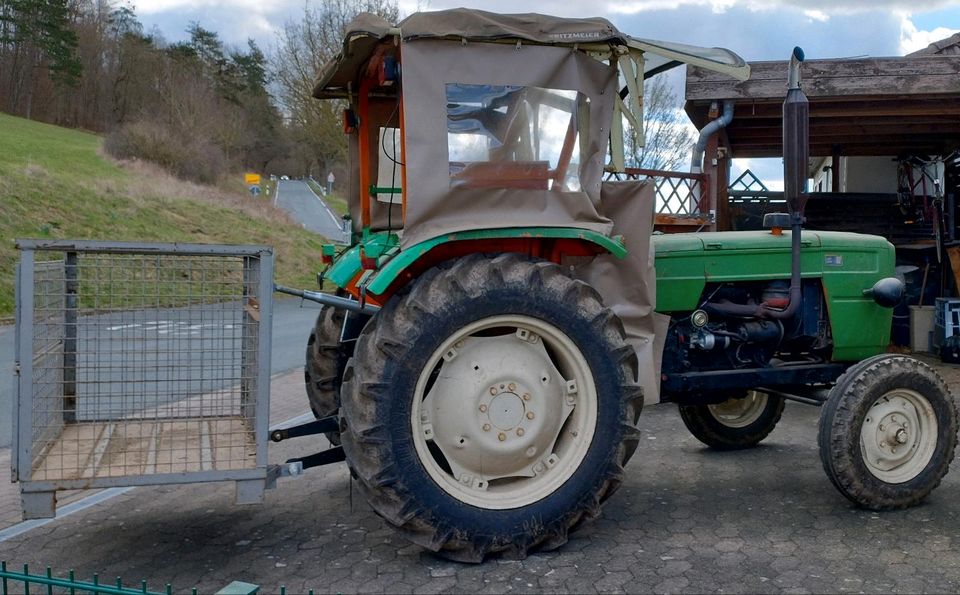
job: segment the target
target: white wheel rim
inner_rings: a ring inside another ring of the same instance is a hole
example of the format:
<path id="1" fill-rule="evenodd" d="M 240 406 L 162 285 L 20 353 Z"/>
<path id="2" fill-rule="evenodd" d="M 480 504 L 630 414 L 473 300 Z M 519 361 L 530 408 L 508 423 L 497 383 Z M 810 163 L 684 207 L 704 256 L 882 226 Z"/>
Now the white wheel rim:
<path id="1" fill-rule="evenodd" d="M 868 411 L 860 431 L 860 445 L 862 458 L 870 473 L 884 482 L 893 484 L 907 482 L 919 475 L 930 462 L 936 449 L 938 434 L 937 418 L 929 401 L 917 392 L 907 389 L 899 389 L 889 392 L 877 399 Z"/>
<path id="2" fill-rule="evenodd" d="M 431 355 L 416 385 L 411 417 L 416 454 L 430 476 L 445 491 L 464 503 L 487 509 L 508 509 L 529 505 L 555 492 L 580 467 L 594 436 L 597 419 L 597 390 L 588 362 L 570 338 L 554 326 L 534 317 L 506 315 L 481 319 L 455 332 Z"/>
<path id="3" fill-rule="evenodd" d="M 748 426 L 759 419 L 766 407 L 768 399 L 768 394 L 756 391 L 749 391 L 746 397 L 730 399 L 721 403 L 708 405 L 711 414 L 719 423 L 732 428 L 740 428 Z"/>

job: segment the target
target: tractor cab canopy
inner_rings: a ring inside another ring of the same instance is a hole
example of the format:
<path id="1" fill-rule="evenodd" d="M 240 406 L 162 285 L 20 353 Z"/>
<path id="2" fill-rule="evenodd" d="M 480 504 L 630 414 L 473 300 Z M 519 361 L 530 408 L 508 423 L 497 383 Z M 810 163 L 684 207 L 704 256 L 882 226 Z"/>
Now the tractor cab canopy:
<path id="1" fill-rule="evenodd" d="M 686 62 L 745 79 L 750 69 L 734 52 L 631 38 L 602 18 L 570 19 L 534 14 L 501 15 L 467 8 L 414 14 L 395 26 L 374 15 L 361 14 L 347 27 L 342 52 L 325 66 L 313 91 L 316 98 L 346 99 L 351 107 L 344 122 L 350 135 L 351 178 L 350 200 L 355 229 L 402 231 L 402 247 L 445 234 L 474 229 L 533 226 L 582 228 L 609 235 L 612 224 L 599 207 L 603 168 L 623 168 L 622 126 L 625 119 L 641 131 L 643 79 Z"/>
<path id="2" fill-rule="evenodd" d="M 652 230 L 653 188 L 648 181 L 602 182 L 605 169 L 622 170 L 624 121 L 642 135 L 642 91 L 644 78 L 687 62 L 744 80 L 750 68 L 733 52 L 637 39 L 625 35 L 604 19 L 564 19 L 535 14 L 505 15 L 460 9 L 414 14 L 396 26 L 372 15 L 360 15 L 348 28 L 341 53 L 325 67 L 313 92 L 316 97 L 348 101 L 346 117 L 352 172 L 348 197 L 360 254 L 373 253 L 372 238 L 399 236 L 400 251 L 416 257 L 440 241 L 450 249 L 503 251 L 502 246 L 475 238 L 510 238 L 530 245 L 520 250 L 578 268 L 574 274 L 591 284 L 620 318 L 638 355 L 638 377 L 643 379 L 646 400 L 657 401 L 661 339 L 666 335 L 654 312 L 655 284 L 649 238 Z M 568 244 L 539 242 L 559 232 L 567 233 Z M 619 254 L 606 253 L 605 243 L 619 245 Z"/>

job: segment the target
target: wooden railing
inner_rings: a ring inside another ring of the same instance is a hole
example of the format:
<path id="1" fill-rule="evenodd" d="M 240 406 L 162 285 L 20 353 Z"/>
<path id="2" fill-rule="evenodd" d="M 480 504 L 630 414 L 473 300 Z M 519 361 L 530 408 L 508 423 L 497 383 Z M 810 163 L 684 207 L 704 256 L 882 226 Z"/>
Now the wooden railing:
<path id="1" fill-rule="evenodd" d="M 608 179 L 653 179 L 655 186 L 656 206 L 655 229 L 666 232 L 697 231 L 709 229 L 712 224 L 712 220 L 708 203 L 709 179 L 707 174 L 636 168 L 627 168 L 622 172 L 608 174 Z"/>

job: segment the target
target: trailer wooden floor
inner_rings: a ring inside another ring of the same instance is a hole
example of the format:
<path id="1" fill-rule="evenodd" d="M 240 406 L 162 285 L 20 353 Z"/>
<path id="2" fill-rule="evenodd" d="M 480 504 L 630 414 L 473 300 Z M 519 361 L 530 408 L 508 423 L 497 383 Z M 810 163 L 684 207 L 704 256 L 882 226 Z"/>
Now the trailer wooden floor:
<path id="1" fill-rule="evenodd" d="M 256 453 L 253 430 L 247 420 L 239 416 L 185 419 L 79 423 L 66 425 L 55 439 L 50 442 L 33 467 L 31 481 L 69 480 L 154 474 L 247 469 L 256 467 Z"/>

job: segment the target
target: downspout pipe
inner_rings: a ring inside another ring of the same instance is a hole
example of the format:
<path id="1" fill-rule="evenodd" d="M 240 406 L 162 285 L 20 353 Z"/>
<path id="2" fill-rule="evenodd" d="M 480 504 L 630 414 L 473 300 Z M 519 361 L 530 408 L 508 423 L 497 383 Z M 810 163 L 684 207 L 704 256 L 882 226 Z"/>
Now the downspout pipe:
<path id="1" fill-rule="evenodd" d="M 722 111 L 721 116 L 707 124 L 701 131 L 697 142 L 693 150 L 691 161 L 690 171 L 694 173 L 699 173 L 703 171 L 702 162 L 705 150 L 710 137 L 726 126 L 732 121 L 734 113 L 734 101 L 725 99 L 722 103 Z"/>

